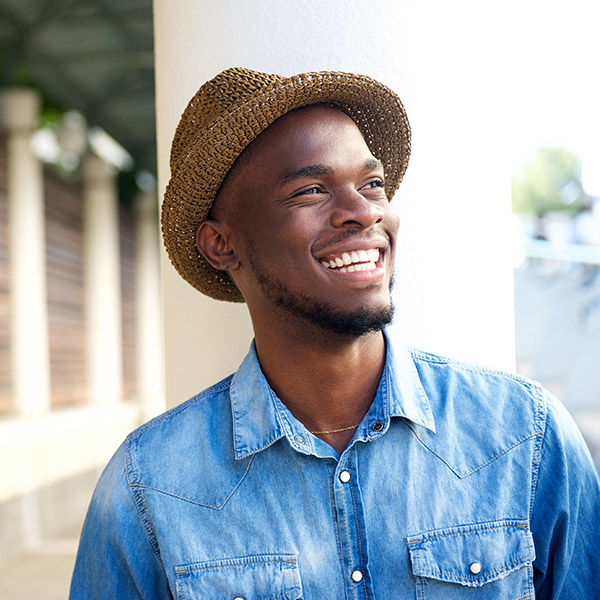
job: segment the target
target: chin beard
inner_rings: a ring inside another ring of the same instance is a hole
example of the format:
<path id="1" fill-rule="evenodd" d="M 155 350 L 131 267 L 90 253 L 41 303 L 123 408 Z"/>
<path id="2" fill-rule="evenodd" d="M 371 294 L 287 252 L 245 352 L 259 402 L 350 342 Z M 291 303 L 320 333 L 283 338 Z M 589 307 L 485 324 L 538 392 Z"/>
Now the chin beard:
<path id="1" fill-rule="evenodd" d="M 304 294 L 292 291 L 281 283 L 272 279 L 256 262 L 252 261 L 251 267 L 260 285 L 264 297 L 276 306 L 284 310 L 291 315 L 299 316 L 309 323 L 319 326 L 323 330 L 342 336 L 357 338 L 372 332 L 381 331 L 384 326 L 392 322 L 394 308 L 391 299 L 387 305 L 376 307 L 363 306 L 352 312 L 343 312 L 335 305 L 331 303 L 318 301 Z M 393 285 L 393 278 L 390 284 L 390 293 Z"/>
<path id="2" fill-rule="evenodd" d="M 279 307 L 292 314 L 302 317 L 308 322 L 318 326 L 322 329 L 341 336 L 357 338 L 372 332 L 381 331 L 384 326 L 391 323 L 393 316 L 394 308 L 391 302 L 387 306 L 372 308 L 364 306 L 353 312 L 343 312 L 329 303 L 319 302 L 307 297 L 292 295 L 284 288 L 269 290 L 269 298 Z"/>

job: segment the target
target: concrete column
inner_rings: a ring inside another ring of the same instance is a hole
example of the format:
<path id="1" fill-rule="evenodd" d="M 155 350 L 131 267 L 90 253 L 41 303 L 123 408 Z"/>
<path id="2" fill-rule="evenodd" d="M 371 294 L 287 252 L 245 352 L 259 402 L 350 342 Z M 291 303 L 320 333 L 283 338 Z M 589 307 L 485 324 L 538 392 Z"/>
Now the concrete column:
<path id="1" fill-rule="evenodd" d="M 137 229 L 136 276 L 137 354 L 138 380 L 137 386 L 144 419 L 150 418 L 164 410 L 164 360 L 163 347 L 159 244 L 158 217 L 156 193 L 141 192 L 136 199 L 136 225 Z"/>
<path id="2" fill-rule="evenodd" d="M 98 405 L 111 405 L 122 399 L 122 356 L 119 231 L 118 200 L 115 178 L 115 174 L 108 165 L 95 155 L 88 155 L 84 160 L 82 169 L 84 193 L 85 279 L 85 297 L 87 340 L 87 362 L 89 402 Z"/>
<path id="3" fill-rule="evenodd" d="M 402 217 L 395 298 L 397 308 L 394 334 L 409 344 L 496 366 L 511 367 L 514 363 L 512 267 L 507 241 L 510 237 L 510 178 L 505 159 L 508 115 L 505 106 L 507 92 L 505 23 L 512 13 L 505 14 L 474 0 L 416 2 L 412 0 L 368 0 L 360 2 L 305 0 L 298 2 L 259 0 L 252 2 L 177 0 L 154 0 L 155 30 L 159 190 L 164 189 L 169 177 L 168 155 L 171 140 L 182 110 L 200 85 L 226 67 L 239 66 L 288 75 L 311 70 L 341 70 L 372 75 L 398 92 L 406 106 L 413 133 L 413 154 L 407 176 L 394 201 Z M 175 404 L 234 369 L 247 348 L 251 333 L 243 307 L 221 304 L 203 297 L 179 278 L 163 254 L 167 383 L 168 404 Z"/>
<path id="4" fill-rule="evenodd" d="M 12 374 L 15 411 L 21 415 L 38 415 L 50 409 L 50 374 L 48 333 L 45 228 L 43 177 L 42 165 L 34 155 L 31 146 L 31 137 L 38 124 L 40 101 L 38 94 L 34 90 L 23 88 L 6 89 L 0 93 L 0 125 L 8 130 L 7 149 L 8 225 L 9 237 L 11 301 L 11 334 Z"/>

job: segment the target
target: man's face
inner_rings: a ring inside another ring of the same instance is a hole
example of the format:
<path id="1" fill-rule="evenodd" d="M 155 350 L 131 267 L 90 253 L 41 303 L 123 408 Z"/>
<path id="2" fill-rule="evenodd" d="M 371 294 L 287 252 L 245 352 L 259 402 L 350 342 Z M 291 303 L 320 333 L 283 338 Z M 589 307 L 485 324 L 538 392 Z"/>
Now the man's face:
<path id="1" fill-rule="evenodd" d="M 323 106 L 312 106 L 289 113 L 263 132 L 252 146 L 249 156 L 236 171 L 231 187 L 234 198 L 240 267 L 233 275 L 244 296 L 251 311 L 284 311 L 287 318 L 294 317 L 337 333 L 356 336 L 378 329 L 392 319 L 390 292 L 398 218 L 385 196 L 382 165 L 373 156 L 353 121 L 339 111 Z"/>

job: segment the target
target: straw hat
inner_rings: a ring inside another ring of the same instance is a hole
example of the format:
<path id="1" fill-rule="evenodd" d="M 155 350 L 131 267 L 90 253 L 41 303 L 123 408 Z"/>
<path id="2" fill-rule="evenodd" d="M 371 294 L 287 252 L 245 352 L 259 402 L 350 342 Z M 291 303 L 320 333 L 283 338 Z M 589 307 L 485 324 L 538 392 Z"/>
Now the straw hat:
<path id="1" fill-rule="evenodd" d="M 337 72 L 316 72 L 300 74 L 289 78 L 240 68 L 231 68 L 221 73 L 201 87 L 185 109 L 174 136 L 170 156 L 171 177 L 165 192 L 162 208 L 162 230 L 164 242 L 172 264 L 183 278 L 204 294 L 220 300 L 243 302 L 243 297 L 226 272 L 214 269 L 197 250 L 195 239 L 199 224 L 207 218 L 216 195 L 227 174 L 242 151 L 264 130 L 277 119 L 293 109 L 316 103 L 329 103 L 338 108 L 355 121 L 372 153 L 383 163 L 388 199 L 392 198 L 406 170 L 410 153 L 410 128 L 402 103 L 396 94 L 384 85 L 366 76 Z"/>

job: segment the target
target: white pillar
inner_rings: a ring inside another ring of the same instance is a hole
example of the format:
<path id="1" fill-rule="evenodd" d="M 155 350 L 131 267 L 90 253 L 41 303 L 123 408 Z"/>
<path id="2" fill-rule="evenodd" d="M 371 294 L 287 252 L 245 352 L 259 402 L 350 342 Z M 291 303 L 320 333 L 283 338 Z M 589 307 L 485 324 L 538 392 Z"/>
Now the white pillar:
<path id="1" fill-rule="evenodd" d="M 413 154 L 407 176 L 395 201 L 401 217 L 395 297 L 397 308 L 395 334 L 407 343 L 497 366 L 511 367 L 514 362 L 511 254 L 506 247 L 510 225 L 509 171 L 505 166 L 505 134 L 508 118 L 503 102 L 507 91 L 504 56 L 504 16 L 475 0 L 417 2 L 413 0 L 368 0 L 361 2 L 306 0 L 299 2 L 256 0 L 252 2 L 180 0 L 154 0 L 159 188 L 164 189 L 169 177 L 168 157 L 171 139 L 183 109 L 200 85 L 227 67 L 240 66 L 288 75 L 311 70 L 341 70 L 371 75 L 396 90 L 404 102 L 413 131 Z M 245 352 L 251 333 L 243 308 L 207 300 L 180 279 L 163 254 L 167 383 L 168 404 L 175 404 L 234 369 Z"/>
<path id="2" fill-rule="evenodd" d="M 163 350 L 160 269 L 158 218 L 156 192 L 141 192 L 136 199 L 136 275 L 137 359 L 138 379 L 137 386 L 144 419 L 153 417 L 164 409 L 164 359 Z"/>
<path id="3" fill-rule="evenodd" d="M 120 273 L 119 228 L 118 199 L 114 171 L 96 155 L 88 155 L 84 160 L 82 169 L 84 193 L 85 287 L 85 305 L 86 313 L 88 390 L 90 403 L 100 405 L 114 404 L 122 398 L 122 363 Z"/>
<path id="4" fill-rule="evenodd" d="M 23 415 L 38 415 L 50 409 L 50 378 L 48 328 L 43 170 L 31 147 L 31 137 L 38 124 L 40 102 L 38 94 L 34 90 L 23 88 L 4 89 L 0 94 L 0 120 L 3 128 L 7 128 L 7 169 L 9 254 L 11 297 L 11 346 L 14 407 L 17 413 Z"/>

